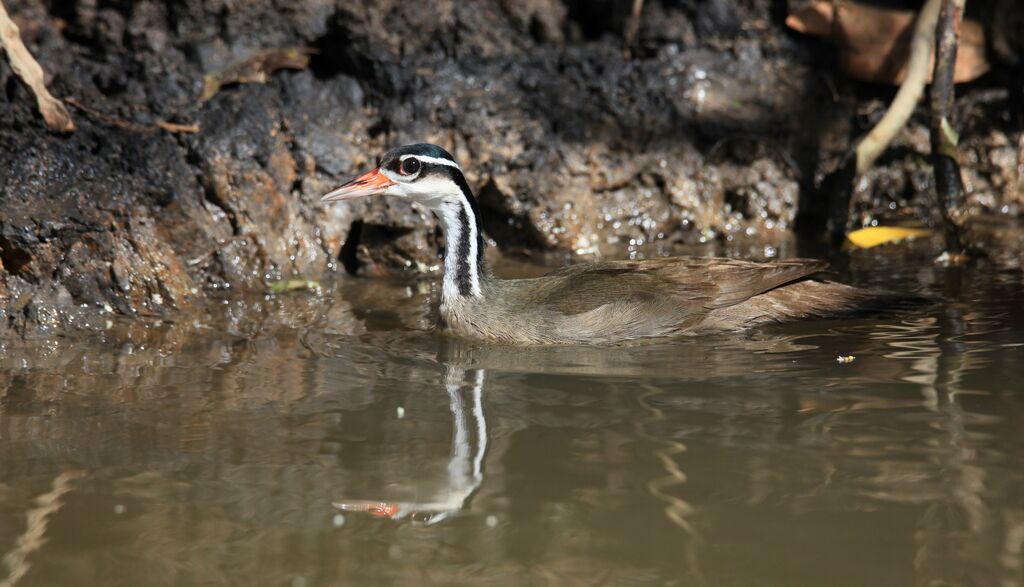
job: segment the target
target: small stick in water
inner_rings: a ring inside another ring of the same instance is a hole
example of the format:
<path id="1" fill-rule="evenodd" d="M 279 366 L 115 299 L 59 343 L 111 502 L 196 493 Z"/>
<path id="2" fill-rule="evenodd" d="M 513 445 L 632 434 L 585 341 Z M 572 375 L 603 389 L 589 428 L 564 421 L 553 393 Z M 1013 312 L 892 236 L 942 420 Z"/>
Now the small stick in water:
<path id="1" fill-rule="evenodd" d="M 936 58 L 930 99 L 931 118 L 930 122 L 932 157 L 939 207 L 943 220 L 946 252 L 952 255 L 962 254 L 964 246 L 961 239 L 959 218 L 964 208 L 964 187 L 960 173 L 957 152 L 959 136 L 951 121 L 955 97 L 954 82 L 954 70 L 959 42 L 961 23 L 965 0 L 944 0 L 939 15 L 935 43 Z"/>

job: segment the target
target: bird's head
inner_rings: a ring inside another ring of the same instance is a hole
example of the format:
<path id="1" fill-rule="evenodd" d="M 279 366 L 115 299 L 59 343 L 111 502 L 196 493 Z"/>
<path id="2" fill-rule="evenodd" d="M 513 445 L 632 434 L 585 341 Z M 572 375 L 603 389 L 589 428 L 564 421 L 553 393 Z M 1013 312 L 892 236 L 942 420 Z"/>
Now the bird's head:
<path id="1" fill-rule="evenodd" d="M 386 195 L 395 196 L 418 202 L 431 209 L 439 209 L 447 202 L 457 202 L 459 198 L 471 197 L 460 167 L 452 155 L 442 148 L 431 144 L 414 144 L 393 149 L 382 157 L 377 167 L 353 179 L 322 197 L 323 203 L 376 195 Z"/>

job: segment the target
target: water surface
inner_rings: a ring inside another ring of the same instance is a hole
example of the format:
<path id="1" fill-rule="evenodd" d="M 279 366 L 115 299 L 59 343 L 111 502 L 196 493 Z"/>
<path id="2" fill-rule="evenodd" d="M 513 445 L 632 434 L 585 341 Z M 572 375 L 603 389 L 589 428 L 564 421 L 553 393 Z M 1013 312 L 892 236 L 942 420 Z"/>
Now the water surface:
<path id="1" fill-rule="evenodd" d="M 1024 288 L 1018 261 L 993 259 L 960 270 L 935 267 L 928 251 L 899 256 L 863 252 L 839 267 L 844 281 L 930 295 L 936 303 L 891 316 L 799 323 L 742 334 L 607 348 L 574 347 L 519 349 L 462 341 L 430 332 L 433 285 L 344 279 L 325 293 L 227 299 L 207 315 L 171 323 L 119 324 L 98 336 L 39 336 L 0 345 L 0 585 L 453 585 L 1021 585 L 1024 581 Z"/>

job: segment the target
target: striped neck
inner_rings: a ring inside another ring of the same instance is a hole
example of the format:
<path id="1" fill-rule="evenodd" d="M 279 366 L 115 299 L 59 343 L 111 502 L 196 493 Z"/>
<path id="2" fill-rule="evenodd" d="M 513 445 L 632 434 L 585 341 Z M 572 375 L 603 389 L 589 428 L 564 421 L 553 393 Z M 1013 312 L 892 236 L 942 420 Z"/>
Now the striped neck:
<path id="1" fill-rule="evenodd" d="M 481 282 L 486 273 L 483 256 L 485 244 L 475 199 L 465 179 L 459 170 L 453 168 L 449 177 L 459 188 L 462 197 L 445 198 L 435 210 L 440 220 L 445 239 L 445 264 L 442 296 L 443 300 L 471 297 L 483 297 Z"/>

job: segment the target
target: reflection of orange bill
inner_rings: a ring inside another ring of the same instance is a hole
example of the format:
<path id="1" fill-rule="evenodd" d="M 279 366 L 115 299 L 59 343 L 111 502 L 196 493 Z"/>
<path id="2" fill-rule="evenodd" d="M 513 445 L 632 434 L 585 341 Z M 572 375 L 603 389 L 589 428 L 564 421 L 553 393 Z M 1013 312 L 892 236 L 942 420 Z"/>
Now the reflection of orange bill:
<path id="1" fill-rule="evenodd" d="M 334 505 L 344 511 L 365 512 L 377 517 L 385 517 L 392 518 L 399 513 L 400 508 L 397 504 L 385 502 L 363 501 L 355 501 L 351 502 L 343 502 L 335 503 Z"/>
<path id="2" fill-rule="evenodd" d="M 322 197 L 323 202 L 337 201 L 382 194 L 387 188 L 396 184 L 376 168 L 346 183 Z"/>

